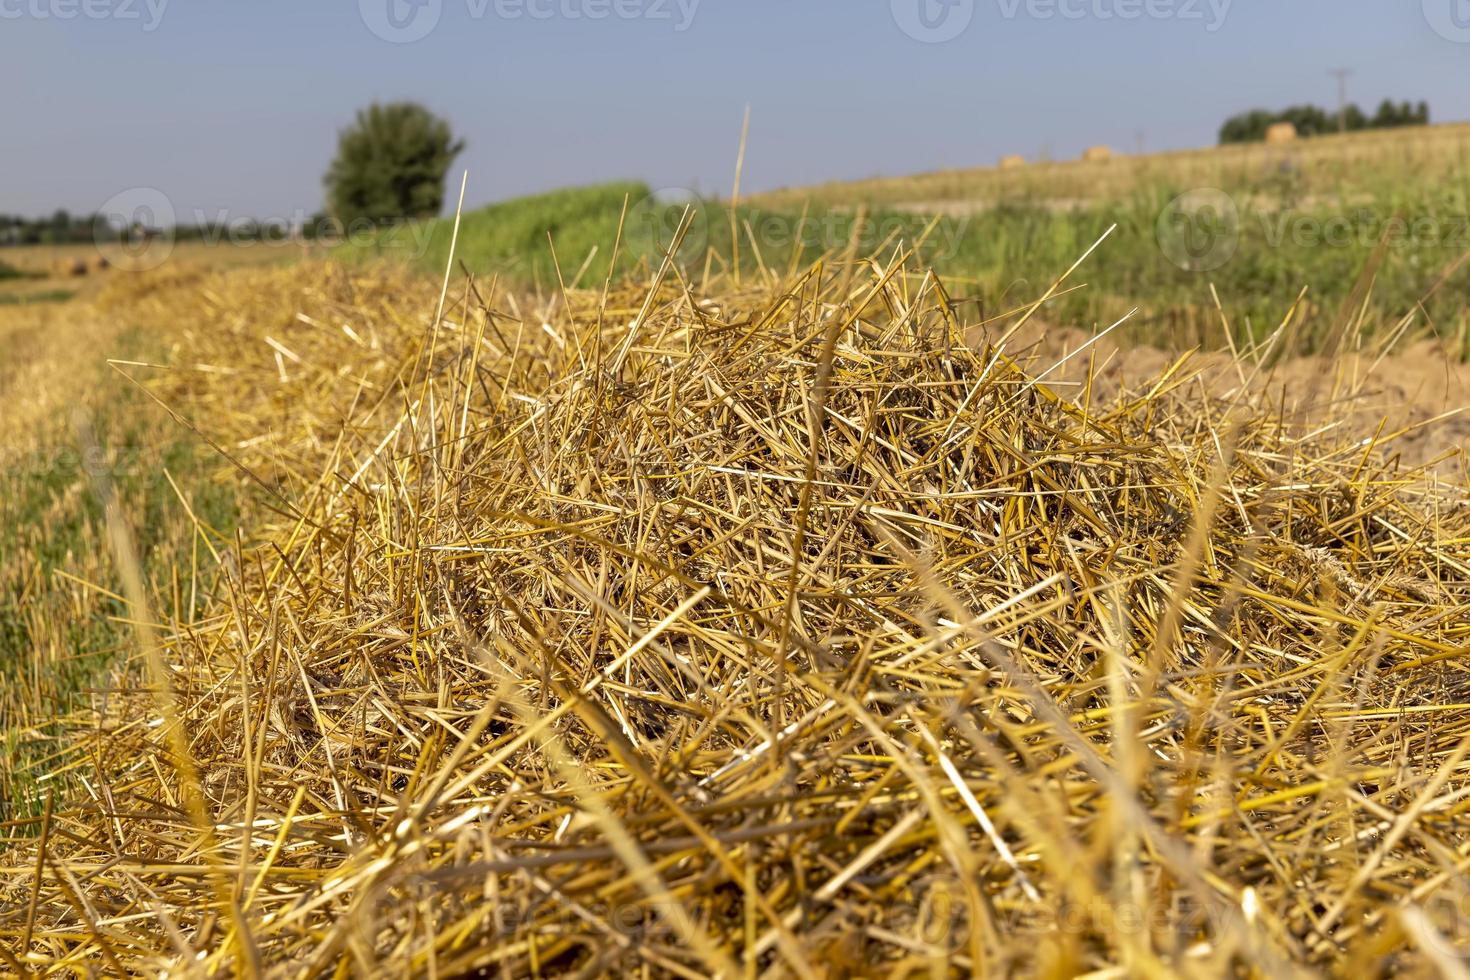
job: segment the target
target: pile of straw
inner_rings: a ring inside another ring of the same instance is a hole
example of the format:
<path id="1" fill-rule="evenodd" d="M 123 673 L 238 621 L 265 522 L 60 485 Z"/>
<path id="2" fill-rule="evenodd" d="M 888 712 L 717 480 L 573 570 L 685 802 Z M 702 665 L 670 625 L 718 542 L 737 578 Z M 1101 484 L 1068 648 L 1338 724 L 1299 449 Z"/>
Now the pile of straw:
<path id="1" fill-rule="evenodd" d="M 140 654 L 56 752 L 76 785 L 0 857 L 0 953 L 16 974 L 360 976 L 715 975 L 824 976 L 961 972 L 1138 975 L 1461 969 L 1466 917 L 1470 513 L 1460 492 L 1384 462 L 1379 448 L 1239 390 L 1202 395 L 1184 360 L 1143 391 L 1055 394 L 1041 377 L 1051 365 L 967 336 L 939 282 L 895 263 L 826 263 L 782 284 L 688 283 L 670 268 L 650 285 L 529 299 L 468 282 L 437 316 L 436 288 L 359 270 L 244 271 L 172 289 L 150 316 L 179 337 L 169 370 L 122 365 L 209 443 L 264 516 L 237 539 L 200 527 L 220 563 L 212 615 L 193 623 L 156 623 L 128 563 L 125 528 L 114 529 L 139 627 Z"/>

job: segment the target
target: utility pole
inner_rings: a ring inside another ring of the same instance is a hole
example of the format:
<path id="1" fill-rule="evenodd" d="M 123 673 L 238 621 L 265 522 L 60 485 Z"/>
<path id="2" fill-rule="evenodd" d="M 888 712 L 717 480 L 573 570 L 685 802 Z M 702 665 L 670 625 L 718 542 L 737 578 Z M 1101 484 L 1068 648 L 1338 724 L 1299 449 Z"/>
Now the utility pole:
<path id="1" fill-rule="evenodd" d="M 1347 79 L 1354 74 L 1353 69 L 1343 68 L 1330 70 L 1329 74 L 1336 77 L 1338 83 L 1339 105 L 1339 126 L 1340 132 L 1346 132 L 1347 128 L 1346 110 L 1347 106 Z"/>

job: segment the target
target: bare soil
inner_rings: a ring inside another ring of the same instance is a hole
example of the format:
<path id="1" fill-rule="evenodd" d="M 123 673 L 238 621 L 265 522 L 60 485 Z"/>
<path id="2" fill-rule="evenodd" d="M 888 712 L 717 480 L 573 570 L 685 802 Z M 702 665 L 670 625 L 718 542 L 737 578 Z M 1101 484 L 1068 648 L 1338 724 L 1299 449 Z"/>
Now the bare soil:
<path id="1" fill-rule="evenodd" d="M 1045 379 L 1059 394 L 1075 399 L 1087 398 L 1086 379 L 1093 372 L 1092 399 L 1101 402 L 1121 391 L 1143 393 L 1174 363 L 1185 357 L 1182 369 L 1203 399 L 1268 398 L 1319 430 L 1324 426 L 1340 429 L 1345 440 L 1375 440 L 1384 454 L 1397 455 L 1407 467 L 1424 467 L 1444 479 L 1470 486 L 1470 465 L 1464 449 L 1470 444 L 1470 366 L 1432 340 L 1404 343 L 1384 353 L 1359 351 L 1258 362 L 1248 352 L 1238 359 L 1227 352 L 1181 354 L 1153 347 L 1117 343 L 1106 337 L 1087 347 L 1092 335 L 1084 330 L 1035 324 L 1009 340 L 1005 348 L 1037 374 L 1050 370 Z M 1000 332 L 972 332 L 969 340 L 1000 339 Z"/>

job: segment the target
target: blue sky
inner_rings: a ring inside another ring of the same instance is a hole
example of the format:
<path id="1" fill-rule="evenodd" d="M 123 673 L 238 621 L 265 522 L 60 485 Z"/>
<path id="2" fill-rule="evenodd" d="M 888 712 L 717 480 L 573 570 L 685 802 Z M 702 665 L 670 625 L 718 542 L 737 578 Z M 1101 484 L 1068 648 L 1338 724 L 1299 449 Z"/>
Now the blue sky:
<path id="1" fill-rule="evenodd" d="M 274 218 L 316 210 L 337 130 L 374 99 L 416 98 L 447 117 L 468 142 L 471 205 L 564 185 L 620 178 L 723 193 L 729 190 L 744 106 L 753 111 L 746 179 L 750 189 L 992 163 L 1005 152 L 1068 158 L 1090 144 L 1166 149 L 1210 144 L 1223 118 L 1239 110 L 1308 101 L 1335 105 L 1334 67 L 1350 67 L 1349 98 L 1371 108 L 1384 96 L 1430 101 L 1436 120 L 1470 119 L 1470 0 L 526 0 L 0 0 L 0 212 L 91 211 L 125 188 L 157 187 L 186 218 L 193 212 Z"/>

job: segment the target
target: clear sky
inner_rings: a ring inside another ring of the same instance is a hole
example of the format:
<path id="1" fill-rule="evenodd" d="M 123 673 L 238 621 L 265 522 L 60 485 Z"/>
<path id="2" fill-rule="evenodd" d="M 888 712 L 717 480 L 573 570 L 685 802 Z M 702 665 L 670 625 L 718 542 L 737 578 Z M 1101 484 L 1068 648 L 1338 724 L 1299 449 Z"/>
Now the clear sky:
<path id="1" fill-rule="evenodd" d="M 1470 0 L 150 0 L 0 0 L 0 211 L 38 216 L 59 207 L 89 213 L 126 188 L 157 187 L 181 213 L 282 219 L 318 209 L 336 132 L 371 100 L 416 99 L 447 117 L 466 141 L 471 205 L 569 184 L 624 178 L 727 194 L 745 105 L 753 114 L 746 178 L 750 189 L 992 163 L 1004 153 L 1069 157 L 1091 144 L 1160 149 L 1210 145 L 1223 118 L 1239 110 L 1304 102 L 1336 104 L 1335 67 L 1352 68 L 1348 97 L 1370 109 L 1383 97 L 1429 101 L 1437 121 L 1470 119 Z"/>

